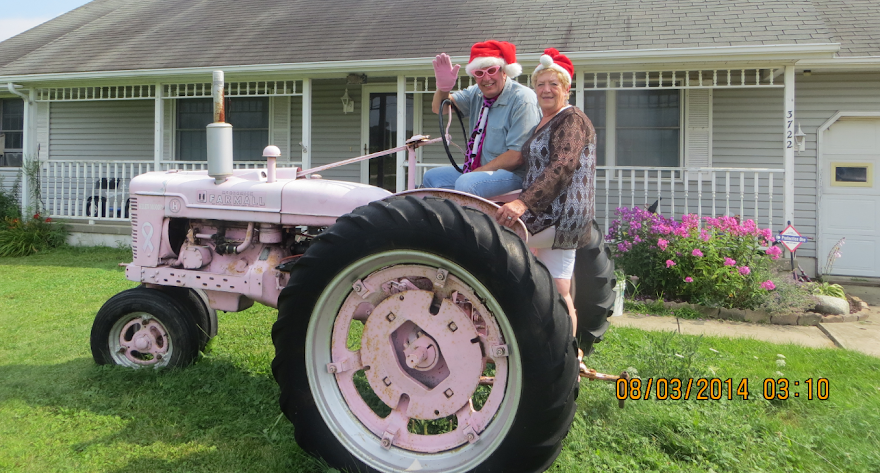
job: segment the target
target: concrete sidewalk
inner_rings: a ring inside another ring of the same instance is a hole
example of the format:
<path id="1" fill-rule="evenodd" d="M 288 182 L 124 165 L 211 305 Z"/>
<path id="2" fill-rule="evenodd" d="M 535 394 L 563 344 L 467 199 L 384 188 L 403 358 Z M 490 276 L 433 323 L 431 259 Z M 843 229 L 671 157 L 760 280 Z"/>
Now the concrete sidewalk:
<path id="1" fill-rule="evenodd" d="M 609 318 L 610 325 L 660 331 L 675 331 L 685 334 L 715 336 L 737 338 L 748 338 L 780 344 L 793 343 L 809 347 L 832 348 L 836 346 L 865 353 L 869 355 L 880 357 L 880 287 L 843 285 L 846 292 L 860 298 L 869 304 L 869 320 L 859 322 L 827 323 L 816 326 L 802 326 L 759 324 L 721 320 L 698 320 L 680 319 L 669 316 L 657 316 L 625 313 L 621 316 Z"/>

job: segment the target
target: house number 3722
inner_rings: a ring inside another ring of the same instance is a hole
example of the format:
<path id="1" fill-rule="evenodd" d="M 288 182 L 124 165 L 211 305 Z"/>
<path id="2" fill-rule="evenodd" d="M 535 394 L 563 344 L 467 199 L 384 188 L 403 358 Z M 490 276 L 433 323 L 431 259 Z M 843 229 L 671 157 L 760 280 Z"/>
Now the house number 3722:
<path id="1" fill-rule="evenodd" d="M 793 110 L 788 110 L 786 113 L 786 148 L 793 148 Z"/>

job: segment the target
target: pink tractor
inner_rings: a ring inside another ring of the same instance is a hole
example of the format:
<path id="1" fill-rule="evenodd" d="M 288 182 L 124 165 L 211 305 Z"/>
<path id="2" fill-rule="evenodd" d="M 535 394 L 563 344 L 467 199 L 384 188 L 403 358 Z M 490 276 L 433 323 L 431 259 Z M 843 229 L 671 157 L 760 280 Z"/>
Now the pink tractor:
<path id="1" fill-rule="evenodd" d="M 191 364 L 217 330 L 216 311 L 242 311 L 257 301 L 280 311 L 271 336 L 277 352 L 271 368 L 280 387 L 280 408 L 295 425 L 295 439 L 305 451 L 323 457 L 330 465 L 355 471 L 543 471 L 555 460 L 573 418 L 578 390 L 577 342 L 572 336 L 567 310 L 547 270 L 528 250 L 524 225 L 515 232 L 497 225 L 492 216 L 498 204 L 462 193 L 414 189 L 396 194 L 368 185 L 311 178 L 315 170 L 275 167 L 276 147 L 266 148 L 266 169 L 232 170 L 232 127 L 224 122 L 222 71 L 214 74 L 215 123 L 208 125 L 208 170 L 152 172 L 133 178 L 130 185 L 133 262 L 126 265 L 125 277 L 142 285 L 111 297 L 98 312 L 90 335 L 94 361 L 136 368 L 182 367 Z M 593 244 L 579 251 L 575 280 L 581 346 L 587 353 L 605 330 L 614 295 L 613 269 L 596 225 Z M 412 165 L 417 147 L 438 141 L 416 136 L 406 144 Z M 371 158 L 372 154 L 335 165 Z"/>

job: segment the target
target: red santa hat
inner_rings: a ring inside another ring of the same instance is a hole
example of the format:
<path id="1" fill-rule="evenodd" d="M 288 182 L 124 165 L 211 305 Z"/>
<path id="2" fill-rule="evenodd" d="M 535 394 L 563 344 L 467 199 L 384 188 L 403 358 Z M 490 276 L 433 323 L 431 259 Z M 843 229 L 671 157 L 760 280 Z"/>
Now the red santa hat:
<path id="1" fill-rule="evenodd" d="M 546 48 L 544 53 L 540 58 L 540 64 L 538 65 L 533 73 L 533 78 L 540 70 L 552 69 L 561 73 L 568 78 L 569 83 L 571 83 L 574 72 L 574 68 L 572 62 L 564 55 L 554 48 Z"/>
<path id="2" fill-rule="evenodd" d="M 516 47 L 511 43 L 503 41 L 489 40 L 474 44 L 471 49 L 471 53 L 469 62 L 466 67 L 466 71 L 468 75 L 473 76 L 473 71 L 494 66 L 502 66 L 504 71 L 509 77 L 514 78 L 521 74 L 523 68 L 516 61 Z"/>

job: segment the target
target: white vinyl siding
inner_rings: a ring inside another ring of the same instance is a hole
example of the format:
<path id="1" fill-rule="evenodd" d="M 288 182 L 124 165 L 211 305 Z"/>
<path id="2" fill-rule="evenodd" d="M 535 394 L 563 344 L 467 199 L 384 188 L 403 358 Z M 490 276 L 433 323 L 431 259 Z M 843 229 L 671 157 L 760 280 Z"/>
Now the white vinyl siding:
<path id="1" fill-rule="evenodd" d="M 348 86 L 349 97 L 355 101 L 355 110 L 351 113 L 343 113 L 341 98 L 345 92 L 345 83 L 341 80 L 313 80 L 312 85 L 312 166 L 315 167 L 358 156 L 364 154 L 360 136 L 361 122 L 361 108 L 364 104 L 362 99 L 360 86 Z M 360 164 L 356 163 L 320 172 L 322 178 L 356 182 L 360 181 Z M 292 129 L 297 137 L 302 133 Z M 301 104 L 300 99 L 292 101 Z"/>
<path id="2" fill-rule="evenodd" d="M 14 187 L 16 182 L 20 181 L 20 168 L 2 167 L 4 168 L 0 168 L 0 190 L 7 191 L 11 191 Z"/>
<path id="3" fill-rule="evenodd" d="M 153 144 L 154 102 L 146 100 L 141 101 L 116 101 L 79 103 L 75 102 L 60 102 L 52 104 L 50 110 L 50 135 L 49 139 L 50 159 L 153 160 Z"/>

